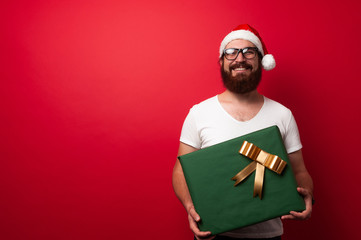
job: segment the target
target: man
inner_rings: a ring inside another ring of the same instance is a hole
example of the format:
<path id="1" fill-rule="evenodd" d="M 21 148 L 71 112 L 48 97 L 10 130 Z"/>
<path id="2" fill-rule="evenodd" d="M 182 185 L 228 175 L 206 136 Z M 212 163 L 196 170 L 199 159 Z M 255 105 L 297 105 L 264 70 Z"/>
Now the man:
<path id="1" fill-rule="evenodd" d="M 176 161 L 173 172 L 173 185 L 175 192 L 187 211 L 190 228 L 193 232 L 196 239 L 232 239 L 251 238 L 255 239 L 272 238 L 279 239 L 283 232 L 282 219 L 307 219 L 311 216 L 312 208 L 313 185 L 312 180 L 304 164 L 301 149 L 302 148 L 296 123 L 290 110 L 278 103 L 263 96 L 256 90 L 261 79 L 262 69 L 269 70 L 275 68 L 275 61 L 272 55 L 268 54 L 265 45 L 257 31 L 246 23 L 239 26 L 226 36 L 221 43 L 219 60 L 223 82 L 226 89 L 223 93 L 202 102 L 192 107 L 183 125 L 178 155 L 183 155 L 246 134 L 274 125 L 279 127 L 298 186 L 297 190 L 305 198 L 306 210 L 302 212 L 291 211 L 289 215 L 284 216 L 242 228 L 215 236 L 210 232 L 203 232 L 199 230 L 197 224 L 201 219 L 194 208 L 185 180 L 179 160 Z"/>

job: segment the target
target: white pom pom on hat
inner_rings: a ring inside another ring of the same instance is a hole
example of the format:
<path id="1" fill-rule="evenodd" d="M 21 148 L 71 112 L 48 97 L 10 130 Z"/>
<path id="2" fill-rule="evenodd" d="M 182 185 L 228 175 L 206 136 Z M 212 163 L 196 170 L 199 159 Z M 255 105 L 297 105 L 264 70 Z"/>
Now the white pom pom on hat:
<path id="1" fill-rule="evenodd" d="M 223 39 L 220 46 L 220 58 L 222 57 L 224 49 L 228 43 L 236 39 L 242 39 L 247 40 L 251 42 L 257 47 L 260 52 L 262 56 L 262 65 L 263 69 L 268 70 L 272 70 L 276 65 L 273 55 L 269 54 L 264 43 L 259 34 L 254 28 L 247 24 L 242 24 L 238 26 Z"/>
<path id="2" fill-rule="evenodd" d="M 264 69 L 268 71 L 268 70 L 272 70 L 276 65 L 275 60 L 273 56 L 274 55 L 268 54 L 266 54 L 262 59 L 262 65 Z"/>

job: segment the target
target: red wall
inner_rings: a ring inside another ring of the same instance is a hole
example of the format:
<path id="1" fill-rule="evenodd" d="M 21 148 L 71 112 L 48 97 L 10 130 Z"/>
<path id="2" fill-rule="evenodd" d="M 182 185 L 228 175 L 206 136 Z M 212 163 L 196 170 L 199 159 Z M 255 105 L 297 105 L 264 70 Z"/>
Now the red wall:
<path id="1" fill-rule="evenodd" d="M 357 70 L 360 66 L 360 1 L 240 1 L 179 1 L 144 1 L 87 0 L 51 1 L 45 0 L 21 1 L 4 1 L 0 10 L 1 29 L 0 46 L 0 102 L 1 106 L 0 179 L 0 239 L 192 239 L 185 211 L 174 195 L 171 184 L 171 173 L 176 158 L 180 132 L 183 121 L 191 105 L 223 91 L 217 61 L 219 44 L 224 36 L 240 23 L 249 23 L 259 30 L 269 50 L 276 58 L 277 68 L 265 73 L 260 89 L 263 94 L 280 102 L 292 109 L 300 128 L 306 164 L 314 179 L 316 203 L 312 218 L 307 222 L 291 221 L 285 222 L 285 239 L 315 239 L 322 236 L 326 239 L 348 239 L 357 234 L 360 210 L 359 171 L 361 166 L 358 151 L 361 145 L 360 78 Z"/>

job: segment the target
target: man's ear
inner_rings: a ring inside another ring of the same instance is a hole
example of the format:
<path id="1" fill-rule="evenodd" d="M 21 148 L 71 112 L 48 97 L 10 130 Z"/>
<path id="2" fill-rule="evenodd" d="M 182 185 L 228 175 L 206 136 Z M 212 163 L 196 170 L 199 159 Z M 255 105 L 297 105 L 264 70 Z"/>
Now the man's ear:
<path id="1" fill-rule="evenodd" d="M 222 56 L 219 60 L 219 65 L 222 66 L 223 62 L 223 58 Z"/>

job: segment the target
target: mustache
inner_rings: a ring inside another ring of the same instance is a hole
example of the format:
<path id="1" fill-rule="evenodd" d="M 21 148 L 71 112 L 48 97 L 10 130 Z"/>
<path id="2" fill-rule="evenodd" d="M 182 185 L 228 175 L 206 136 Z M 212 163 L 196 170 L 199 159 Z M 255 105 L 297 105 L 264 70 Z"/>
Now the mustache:
<path id="1" fill-rule="evenodd" d="M 229 66 L 230 70 L 232 70 L 238 68 L 242 68 L 251 69 L 253 68 L 252 65 L 245 63 L 234 63 L 233 65 Z"/>

